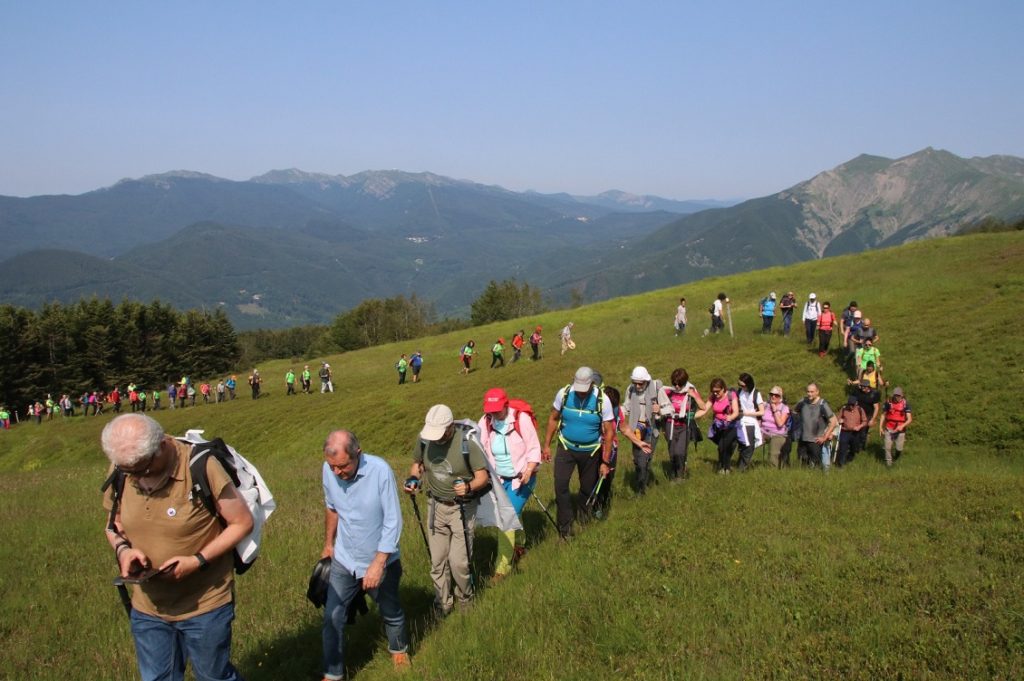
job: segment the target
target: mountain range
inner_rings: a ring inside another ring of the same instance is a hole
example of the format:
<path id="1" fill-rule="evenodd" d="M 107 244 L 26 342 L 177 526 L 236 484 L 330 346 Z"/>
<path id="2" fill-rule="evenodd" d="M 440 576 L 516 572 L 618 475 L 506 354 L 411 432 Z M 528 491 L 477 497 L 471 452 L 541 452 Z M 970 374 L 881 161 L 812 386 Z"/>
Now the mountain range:
<path id="1" fill-rule="evenodd" d="M 325 322 L 366 298 L 415 293 L 444 313 L 462 313 L 489 280 L 514 277 L 543 288 L 555 303 L 574 297 L 592 300 L 673 285 L 706 276 L 787 263 L 949 234 L 986 217 L 1011 219 L 1024 215 L 1024 159 L 1007 156 L 965 159 L 930 148 L 897 160 L 863 155 L 776 194 L 739 203 L 671 200 L 612 191 L 593 196 L 518 192 L 429 173 L 370 171 L 348 176 L 277 170 L 240 182 L 185 170 L 127 180 L 80 196 L 0 197 L 0 234 L 6 259 L 0 263 L 0 295 L 5 302 L 26 306 L 92 295 L 162 300 L 183 308 L 223 306 L 238 328 L 276 327 Z"/>

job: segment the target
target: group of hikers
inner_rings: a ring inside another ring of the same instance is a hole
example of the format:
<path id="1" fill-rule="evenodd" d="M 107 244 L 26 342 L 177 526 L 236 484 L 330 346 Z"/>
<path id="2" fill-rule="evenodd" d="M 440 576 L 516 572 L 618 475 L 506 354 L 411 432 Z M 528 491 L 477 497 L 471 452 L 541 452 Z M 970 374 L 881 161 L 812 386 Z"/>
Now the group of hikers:
<path id="1" fill-rule="evenodd" d="M 431 406 L 413 442 L 408 473 L 400 485 L 386 460 L 362 451 L 357 436 L 349 430 L 331 430 L 323 444 L 324 544 L 310 586 L 309 599 L 325 607 L 322 628 L 323 679 L 333 681 L 345 677 L 345 630 L 368 595 L 377 602 L 395 669 L 408 670 L 410 637 L 399 588 L 403 570 L 398 541 L 402 532 L 401 492 L 408 497 L 430 561 L 434 612 L 439 619 L 471 606 L 480 585 L 472 558 L 476 527 L 498 527 L 498 551 L 491 584 L 507 578 L 527 550 L 521 514 L 533 498 L 563 541 L 570 541 L 580 525 L 607 512 L 619 460 L 619 436 L 630 443 L 635 494 L 642 497 L 651 482 L 651 464 L 661 438 L 666 440 L 671 480 L 681 483 L 688 475 L 688 456 L 705 437 L 717 447 L 717 471 L 730 473 L 735 453 L 739 471 L 750 469 L 757 446 L 766 448 L 772 467 L 786 467 L 794 443 L 799 463 L 807 467 L 846 466 L 862 450 L 876 422 L 888 467 L 902 454 L 913 412 L 899 386 L 882 402 L 868 380 L 859 379 L 842 410 L 833 411 L 814 382 L 805 385 L 805 396 L 790 407 L 780 386 L 772 386 L 765 400 L 750 373 L 740 372 L 732 388 L 720 376 L 710 380 L 706 399 L 682 367 L 674 369 L 666 385 L 642 366 L 634 367 L 624 393 L 605 383 L 599 371 L 579 366 L 570 382 L 555 392 L 542 430 L 530 404 L 495 386 L 484 393 L 480 418 L 459 420 L 445 403 Z M 142 413 L 121 415 L 105 427 L 101 441 L 114 471 L 133 483 L 106 495 L 107 537 L 125 581 L 137 580 L 129 608 L 142 678 L 181 678 L 187 657 L 204 678 L 240 679 L 229 658 L 233 601 L 232 548 L 250 532 L 254 521 L 235 487 L 235 481 L 212 456 L 205 462 L 207 486 L 216 498 L 202 523 L 152 525 L 152 502 L 157 498 L 172 518 L 177 508 L 202 515 L 201 504 L 190 496 L 196 443 L 166 436 L 156 421 Z M 541 465 L 553 464 L 554 518 L 535 492 Z M 425 513 L 418 503 L 421 494 L 427 495 Z M 578 494 L 574 497 L 570 486 L 575 473 Z"/>
<path id="2" fill-rule="evenodd" d="M 510 363 L 514 363 L 520 360 L 525 346 L 528 342 L 531 350 L 530 360 L 537 361 L 542 359 L 544 342 L 541 325 L 537 325 L 528 337 L 525 330 L 521 329 L 513 333 L 511 340 L 508 344 L 511 348 L 512 355 Z M 477 352 L 475 340 L 469 339 L 462 347 L 459 354 L 460 372 L 467 375 L 472 371 L 472 364 Z M 505 366 L 506 348 L 506 337 L 500 336 L 491 347 L 491 359 L 490 368 L 501 368 Z M 559 334 L 562 356 L 568 351 L 576 348 L 575 342 L 572 338 L 574 323 L 569 321 Z"/>
<path id="3" fill-rule="evenodd" d="M 48 393 L 46 399 L 30 402 L 24 412 L 27 421 L 34 421 L 38 425 L 59 415 L 63 418 L 76 416 L 102 415 L 108 411 L 119 415 L 124 409 L 134 413 L 196 406 L 199 399 L 202 404 L 214 404 L 237 399 L 238 375 L 229 375 L 215 382 L 203 381 L 197 384 L 188 375 L 170 382 L 164 387 L 149 388 L 130 381 L 123 389 L 116 385 L 108 391 L 100 389 L 85 392 L 75 400 L 68 394 L 62 394 L 58 400 Z M 297 394 L 297 389 L 306 394 L 312 394 L 312 373 L 308 364 L 299 375 L 290 367 L 284 376 L 286 395 Z M 321 393 L 334 392 L 333 375 L 330 364 L 324 361 L 317 372 Z M 259 399 L 262 394 L 263 377 L 255 367 L 247 377 L 252 399 Z M 12 415 L 18 422 L 19 414 L 0 404 L 0 429 L 10 429 Z"/>

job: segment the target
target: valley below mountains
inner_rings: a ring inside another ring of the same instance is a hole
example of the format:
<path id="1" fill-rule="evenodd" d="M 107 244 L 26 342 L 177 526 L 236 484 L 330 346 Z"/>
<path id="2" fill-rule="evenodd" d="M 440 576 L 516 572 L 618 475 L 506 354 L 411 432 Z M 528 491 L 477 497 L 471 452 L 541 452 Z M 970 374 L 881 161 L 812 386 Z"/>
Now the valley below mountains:
<path id="1" fill-rule="evenodd" d="M 347 177 L 283 170 L 238 182 L 194 172 L 174 172 L 130 180 L 78 196 L 0 197 L 0 300 L 26 307 L 93 296 L 165 301 L 181 308 L 223 308 L 238 329 L 324 323 L 365 299 L 415 294 L 444 314 L 462 314 L 491 279 L 518 278 L 544 290 L 551 303 L 601 299 L 674 285 L 702 278 L 949 235 L 989 217 L 1011 221 L 1024 215 L 1024 159 L 1006 156 L 967 159 L 929 148 L 898 160 L 863 155 L 776 194 L 738 203 L 672 200 L 610 191 L 594 197 L 517 192 L 428 173 L 370 171 Z"/>

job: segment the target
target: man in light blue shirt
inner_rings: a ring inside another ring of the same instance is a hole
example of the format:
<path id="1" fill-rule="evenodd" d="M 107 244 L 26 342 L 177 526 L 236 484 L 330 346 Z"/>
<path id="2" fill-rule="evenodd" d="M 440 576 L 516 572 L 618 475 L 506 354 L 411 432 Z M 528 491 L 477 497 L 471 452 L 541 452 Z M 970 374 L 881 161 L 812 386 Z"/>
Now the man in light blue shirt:
<path id="1" fill-rule="evenodd" d="M 343 429 L 329 433 L 324 445 L 323 486 L 325 498 L 325 541 L 322 557 L 331 557 L 330 581 L 323 622 L 324 679 L 332 681 L 344 678 L 344 628 L 350 603 L 364 590 L 377 602 L 385 628 L 395 668 L 409 667 L 408 640 L 404 611 L 399 600 L 399 584 L 402 572 L 398 543 L 402 528 L 397 488 L 393 472 L 384 459 L 362 452 L 356 435 Z"/>

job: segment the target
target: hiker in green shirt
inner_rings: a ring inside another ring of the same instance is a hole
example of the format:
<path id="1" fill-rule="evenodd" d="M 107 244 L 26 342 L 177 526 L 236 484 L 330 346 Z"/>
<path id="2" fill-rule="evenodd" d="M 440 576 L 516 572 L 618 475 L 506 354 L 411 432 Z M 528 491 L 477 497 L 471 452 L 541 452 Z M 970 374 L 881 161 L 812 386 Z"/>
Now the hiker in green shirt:
<path id="1" fill-rule="evenodd" d="M 302 389 L 305 394 L 311 394 L 311 373 L 308 365 L 306 365 L 301 375 Z"/>
<path id="2" fill-rule="evenodd" d="M 460 359 L 463 365 L 462 373 L 468 375 L 471 369 L 472 358 L 475 351 L 475 340 L 470 339 L 463 348 L 460 355 Z"/>
<path id="3" fill-rule="evenodd" d="M 10 430 L 10 414 L 6 407 L 7 406 L 0 406 L 0 426 L 5 430 Z"/>
<path id="4" fill-rule="evenodd" d="M 865 371 L 869 362 L 873 363 L 876 368 L 880 367 L 880 352 L 873 344 L 873 340 L 869 338 L 863 341 L 863 345 L 855 351 L 856 361 L 856 365 L 859 371 Z"/>
<path id="5" fill-rule="evenodd" d="M 159 390 L 154 389 L 152 392 L 153 404 L 153 410 L 160 410 L 160 404 L 161 394 Z"/>
<path id="6" fill-rule="evenodd" d="M 495 368 L 496 363 L 499 367 L 504 367 L 504 337 L 498 339 L 492 348 L 492 360 L 490 368 Z"/>
<path id="7" fill-rule="evenodd" d="M 408 367 L 408 361 L 405 353 L 402 353 L 400 358 L 395 366 L 399 374 L 398 384 L 401 385 L 405 383 L 406 375 Z"/>
<path id="8" fill-rule="evenodd" d="M 296 394 L 295 389 L 295 373 L 290 367 L 285 376 L 287 391 L 286 395 L 292 395 Z"/>

